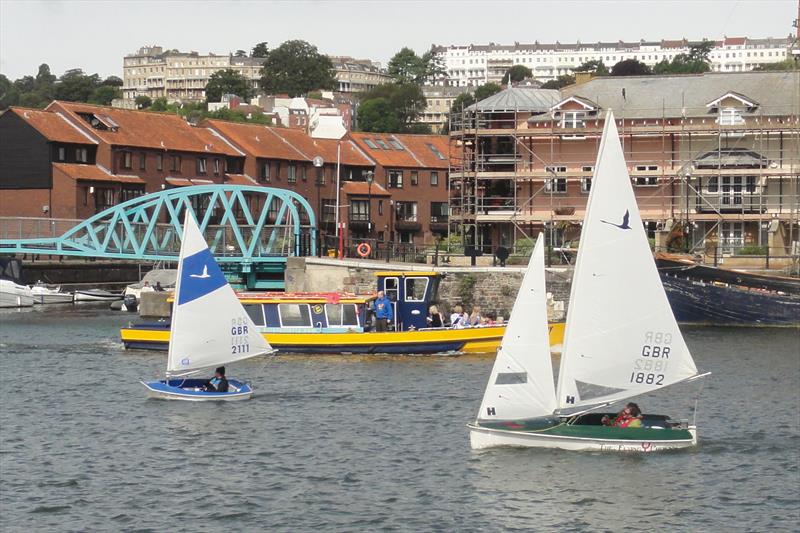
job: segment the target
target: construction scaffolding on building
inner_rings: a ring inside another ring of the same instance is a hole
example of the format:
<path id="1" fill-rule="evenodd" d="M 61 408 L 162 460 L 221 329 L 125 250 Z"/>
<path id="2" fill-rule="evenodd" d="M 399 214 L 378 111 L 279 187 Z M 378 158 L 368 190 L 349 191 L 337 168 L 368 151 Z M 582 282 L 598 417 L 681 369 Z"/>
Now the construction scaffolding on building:
<path id="1" fill-rule="evenodd" d="M 450 135 L 451 147 L 450 198 L 451 222 L 458 226 L 466 246 L 491 255 L 500 246 L 525 253 L 538 231 L 544 231 L 552 248 L 570 248 L 579 238 L 606 109 L 614 110 L 641 213 L 656 249 L 694 253 L 715 264 L 727 257 L 749 255 L 773 257 L 773 267 L 797 263 L 800 209 L 800 71 L 778 72 L 625 78 L 598 78 L 557 91 L 513 87 L 451 115 Z"/>

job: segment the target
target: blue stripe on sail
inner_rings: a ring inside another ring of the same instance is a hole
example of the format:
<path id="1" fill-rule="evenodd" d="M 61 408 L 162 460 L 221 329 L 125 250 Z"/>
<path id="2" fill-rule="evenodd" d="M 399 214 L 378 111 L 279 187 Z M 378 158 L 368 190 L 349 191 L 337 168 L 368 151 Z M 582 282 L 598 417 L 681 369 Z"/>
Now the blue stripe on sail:
<path id="1" fill-rule="evenodd" d="M 202 297 L 227 284 L 228 283 L 208 248 L 183 259 L 182 276 L 180 282 L 180 293 L 178 297 L 178 305 L 182 305 Z"/>

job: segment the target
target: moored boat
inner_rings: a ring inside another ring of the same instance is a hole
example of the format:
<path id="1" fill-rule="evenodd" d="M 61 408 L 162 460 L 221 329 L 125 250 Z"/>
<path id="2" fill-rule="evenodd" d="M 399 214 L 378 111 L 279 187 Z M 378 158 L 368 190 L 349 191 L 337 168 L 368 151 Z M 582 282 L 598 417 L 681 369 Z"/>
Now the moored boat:
<path id="1" fill-rule="evenodd" d="M 0 308 L 32 307 L 34 303 L 33 295 L 31 291 L 30 287 L 16 283 L 13 281 L 5 279 L 0 279 Z"/>
<path id="2" fill-rule="evenodd" d="M 37 284 L 31 287 L 31 291 L 33 298 L 34 304 L 56 304 L 73 303 L 74 299 L 73 293 L 61 291 L 60 287 L 51 288 L 40 281 Z"/>
<path id="3" fill-rule="evenodd" d="M 77 289 L 74 293 L 74 302 L 100 302 L 104 301 L 109 302 L 120 300 L 124 297 L 122 292 L 114 292 L 96 288 L 94 289 Z"/>

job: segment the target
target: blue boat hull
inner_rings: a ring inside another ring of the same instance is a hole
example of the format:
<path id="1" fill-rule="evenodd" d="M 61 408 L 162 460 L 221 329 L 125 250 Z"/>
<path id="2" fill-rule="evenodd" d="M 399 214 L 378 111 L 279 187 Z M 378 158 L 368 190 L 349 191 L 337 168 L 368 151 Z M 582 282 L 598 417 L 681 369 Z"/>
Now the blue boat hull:
<path id="1" fill-rule="evenodd" d="M 800 326 L 800 297 L 771 291 L 756 290 L 716 284 L 662 274 L 662 281 L 677 322 L 687 324 L 751 326 Z"/>
<path id="2" fill-rule="evenodd" d="M 147 382 L 141 381 L 148 390 L 148 397 L 158 399 L 192 401 L 233 401 L 251 399 L 253 391 L 249 384 L 230 378 L 229 383 L 229 392 L 209 392 L 201 390 L 207 380 L 201 379 L 175 379 Z"/>

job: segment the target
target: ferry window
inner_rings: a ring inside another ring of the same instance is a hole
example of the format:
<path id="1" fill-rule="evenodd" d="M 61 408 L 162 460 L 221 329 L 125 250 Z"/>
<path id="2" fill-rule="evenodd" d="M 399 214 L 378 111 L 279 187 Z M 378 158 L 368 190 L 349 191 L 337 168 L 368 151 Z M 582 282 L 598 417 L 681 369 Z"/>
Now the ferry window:
<path id="1" fill-rule="evenodd" d="M 392 302 L 396 302 L 398 298 L 398 290 L 399 290 L 397 278 L 385 278 L 384 283 L 384 291 L 387 298 Z"/>
<path id="2" fill-rule="evenodd" d="M 336 304 L 326 304 L 325 307 L 327 317 L 328 325 L 329 327 L 340 326 L 341 324 L 341 306 Z"/>
<path id="3" fill-rule="evenodd" d="M 326 304 L 326 311 L 329 327 L 340 326 L 359 326 L 356 305 L 352 304 L 344 304 L 340 305 L 334 304 Z"/>
<path id="4" fill-rule="evenodd" d="M 424 277 L 413 277 L 405 279 L 405 301 L 424 301 L 424 299 L 428 283 L 428 278 Z"/>
<path id="5" fill-rule="evenodd" d="M 256 326 L 265 326 L 265 321 L 263 307 L 261 304 L 245 304 L 244 307 L 245 310 Z"/>
<path id="6" fill-rule="evenodd" d="M 282 326 L 287 327 L 311 327 L 311 320 L 309 308 L 307 304 L 279 304 L 279 312 Z"/>
<path id="7" fill-rule="evenodd" d="M 359 325 L 357 309 L 355 304 L 343 304 L 342 307 L 342 326 L 357 326 Z"/>

